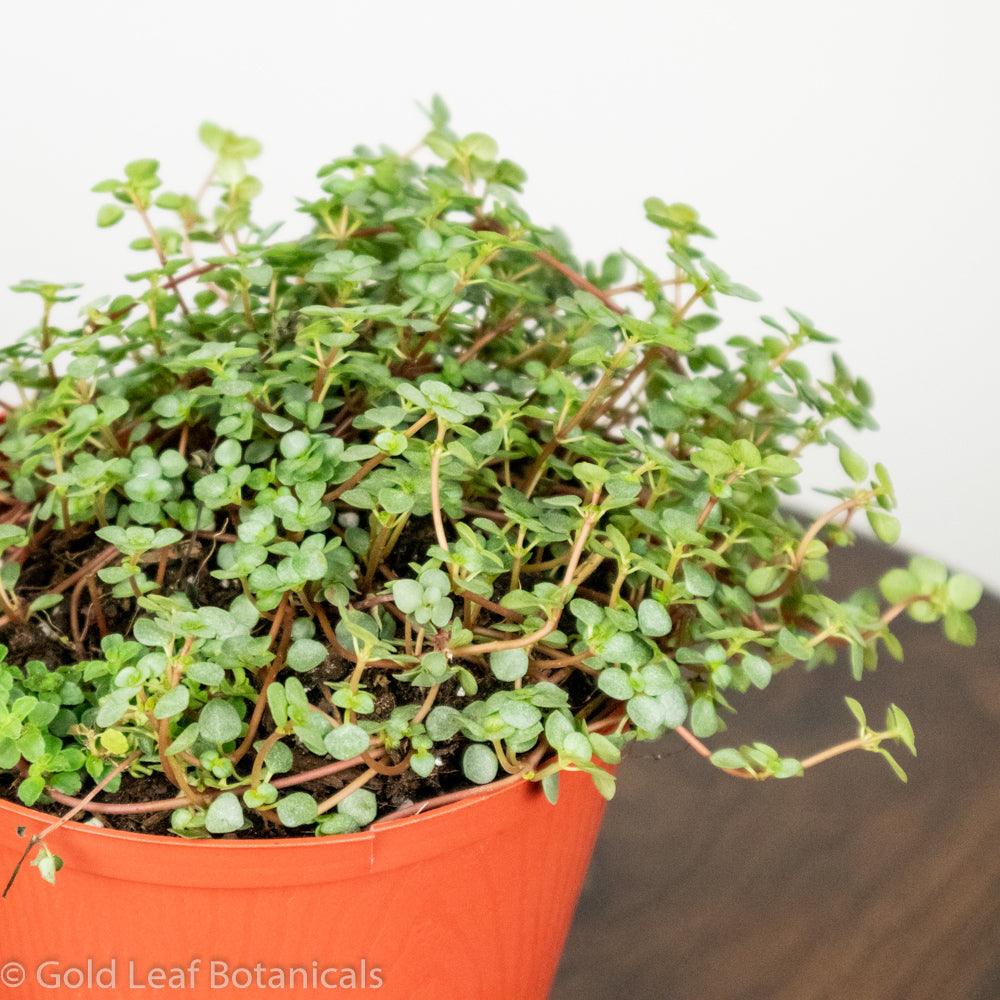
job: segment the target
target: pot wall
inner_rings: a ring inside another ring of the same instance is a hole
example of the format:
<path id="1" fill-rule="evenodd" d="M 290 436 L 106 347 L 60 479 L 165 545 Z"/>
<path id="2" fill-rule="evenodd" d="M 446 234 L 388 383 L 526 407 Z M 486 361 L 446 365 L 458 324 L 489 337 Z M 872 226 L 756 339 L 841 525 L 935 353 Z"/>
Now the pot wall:
<path id="1" fill-rule="evenodd" d="M 54 887 L 43 882 L 35 869 L 26 866 L 0 909 L 0 995 L 13 998 L 131 996 L 178 995 L 196 997 L 307 997 L 360 995 L 397 1000 L 540 1000 L 548 994 L 603 814 L 604 803 L 585 775 L 563 774 L 559 805 L 551 807 L 534 784 L 519 783 L 353 836 L 266 841 L 182 841 L 67 824 L 46 842 L 65 862 Z M 20 824 L 37 833 L 51 818 L 0 800 L 0 881 L 5 882 L 25 844 L 15 833 Z"/>

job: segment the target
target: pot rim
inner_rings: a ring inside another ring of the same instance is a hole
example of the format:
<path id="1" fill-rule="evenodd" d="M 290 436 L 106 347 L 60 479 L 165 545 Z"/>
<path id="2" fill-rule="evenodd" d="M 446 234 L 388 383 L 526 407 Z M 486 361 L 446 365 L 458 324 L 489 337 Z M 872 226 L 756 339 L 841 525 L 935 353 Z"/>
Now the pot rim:
<path id="1" fill-rule="evenodd" d="M 397 818 L 389 817 L 378 820 L 360 832 L 330 836 L 309 836 L 270 838 L 247 837 L 230 839 L 212 837 L 196 838 L 143 833 L 93 825 L 75 820 L 68 821 L 59 828 L 58 833 L 69 832 L 111 842 L 138 844 L 182 846 L 187 849 L 238 851 L 262 849 L 301 849 L 305 847 L 366 843 L 383 834 L 444 818 L 481 805 L 486 801 L 522 788 L 525 783 L 535 787 L 536 782 L 512 782 L 503 779 L 469 790 L 470 794 L 460 800 L 433 807 L 433 798 L 424 801 L 425 809 Z M 59 817 L 0 797 L 0 814 L 9 813 L 31 824 L 48 825 Z"/>
<path id="2" fill-rule="evenodd" d="M 553 809 L 537 783 L 522 780 L 505 786 L 496 781 L 481 792 L 421 813 L 400 817 L 354 834 L 258 839 L 184 838 L 100 828 L 70 820 L 47 838 L 46 845 L 66 862 L 63 877 L 102 878 L 141 884 L 181 886 L 190 889 L 258 890 L 262 886 L 323 886 L 430 863 L 458 852 L 479 854 L 490 839 L 512 833 L 536 809 Z M 14 824 L 26 827 L 29 833 L 38 833 L 52 818 L 47 814 L 0 799 L 0 866 L 23 852 L 27 839 L 15 836 Z M 564 798 L 579 800 L 579 789 Z"/>
<path id="3" fill-rule="evenodd" d="M 422 833 L 431 833 L 430 825 L 435 824 L 442 831 L 456 828 L 448 820 L 472 809 L 480 808 L 488 814 L 482 819 L 497 825 L 508 826 L 518 821 L 514 809 L 506 808 L 500 800 L 519 795 L 545 799 L 540 782 L 513 775 L 507 775 L 488 784 L 461 790 L 466 793 L 461 799 L 434 806 L 435 797 L 416 804 L 417 810 L 405 816 L 377 819 L 364 830 L 351 834 L 274 838 L 187 838 L 134 832 L 94 826 L 74 820 L 67 821 L 55 832 L 54 836 L 73 835 L 75 844 L 110 846 L 115 843 L 140 848 L 144 845 L 205 854 L 210 851 L 222 852 L 219 856 L 231 859 L 241 853 L 269 850 L 289 853 L 339 846 L 345 850 L 381 847 L 401 842 L 402 835 L 419 827 Z M 29 824 L 43 828 L 58 818 L 0 797 L 0 815 L 11 814 Z M 571 769 L 563 773 L 590 780 L 588 776 Z M 614 712 L 604 722 L 614 722 L 622 717 Z M 612 772 L 616 769 L 610 765 L 602 765 Z M 0 849 L 4 831 L 0 828 Z"/>

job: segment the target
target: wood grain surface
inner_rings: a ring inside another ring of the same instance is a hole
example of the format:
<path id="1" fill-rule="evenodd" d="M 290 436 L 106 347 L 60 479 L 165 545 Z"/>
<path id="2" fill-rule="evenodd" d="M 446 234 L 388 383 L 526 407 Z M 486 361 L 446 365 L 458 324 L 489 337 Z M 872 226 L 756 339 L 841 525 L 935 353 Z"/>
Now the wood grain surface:
<path id="1" fill-rule="evenodd" d="M 715 747 L 757 738 L 799 757 L 853 735 L 854 724 L 841 699 L 856 696 L 878 722 L 891 700 L 907 711 L 916 729 L 919 757 L 900 757 L 911 779 L 903 786 L 876 755 L 857 752 L 815 769 L 804 779 L 754 785 L 725 777 L 674 739 L 634 748 L 607 816 L 554 991 L 553 1000 L 894 1000 L 999 1000 L 1000 991 L 1000 600 L 987 595 L 975 613 L 980 639 L 975 649 L 958 649 L 944 640 L 938 627 L 902 622 L 897 629 L 907 655 L 902 665 L 885 658 L 878 671 L 856 684 L 844 662 L 804 678 L 797 669 L 776 677 L 765 699 L 748 697 L 728 733 L 711 741 Z M 872 544 L 861 544 L 835 559 L 831 574 L 838 594 L 871 582 L 898 559 Z"/>

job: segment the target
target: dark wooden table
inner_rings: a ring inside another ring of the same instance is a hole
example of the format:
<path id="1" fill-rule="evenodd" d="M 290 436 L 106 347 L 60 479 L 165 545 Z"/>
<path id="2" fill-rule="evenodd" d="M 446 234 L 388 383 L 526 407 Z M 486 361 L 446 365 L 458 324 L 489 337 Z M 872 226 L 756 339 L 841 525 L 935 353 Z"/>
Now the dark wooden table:
<path id="1" fill-rule="evenodd" d="M 976 611 L 980 642 L 971 650 L 948 645 L 938 627 L 902 622 L 897 629 L 907 654 L 903 665 L 885 658 L 878 671 L 855 684 L 844 663 L 804 677 L 799 669 L 779 675 L 763 700 L 747 700 L 721 745 L 758 738 L 798 757 L 853 735 L 854 724 L 841 699 L 853 694 L 879 722 L 891 700 L 908 712 L 917 733 L 918 758 L 901 758 L 911 780 L 903 786 L 876 755 L 858 752 L 828 763 L 799 780 L 752 785 L 723 776 L 673 738 L 637 747 L 621 772 L 619 792 L 609 810 L 553 994 L 554 1000 L 913 1000 L 999 1000 L 1000 980 L 1000 599 L 987 596 Z M 882 549 L 863 543 L 835 560 L 832 576 L 841 594 L 876 579 L 891 563 Z"/>

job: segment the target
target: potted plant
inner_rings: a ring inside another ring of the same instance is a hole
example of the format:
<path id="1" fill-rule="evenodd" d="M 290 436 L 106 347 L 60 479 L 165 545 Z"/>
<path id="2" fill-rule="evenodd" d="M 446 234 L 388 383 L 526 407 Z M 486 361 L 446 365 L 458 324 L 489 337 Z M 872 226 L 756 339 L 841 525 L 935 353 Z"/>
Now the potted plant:
<path id="1" fill-rule="evenodd" d="M 892 482 L 838 437 L 838 427 L 870 428 L 870 390 L 835 357 L 832 375 L 814 379 L 798 352 L 830 340 L 799 312 L 765 320 L 763 335 L 720 335 L 718 307 L 725 297 L 756 298 L 703 255 L 707 230 L 691 207 L 648 199 L 646 217 L 663 231 L 667 270 L 616 252 L 594 267 L 578 265 L 560 233 L 536 226 L 515 200 L 525 176 L 484 134 L 456 135 L 439 101 L 418 154 L 358 149 L 321 169 L 321 193 L 300 203 L 305 232 L 296 236 L 253 221 L 255 142 L 209 124 L 200 131 L 213 165 L 194 196 L 163 191 L 156 160 L 138 160 L 102 183 L 98 225 L 138 224 L 130 292 L 86 303 L 70 326 L 57 325 L 57 308 L 77 297 L 74 286 L 30 280 L 15 287 L 40 298 L 40 323 L 1 354 L 7 407 L 0 435 L 0 599 L 5 660 L 0 668 L 0 859 L 12 875 L 4 905 L 4 950 L 46 994 L 131 982 L 149 988 L 314 991 L 351 986 L 407 997 L 542 996 L 547 992 L 622 750 L 671 730 L 727 774 L 751 780 L 798 777 L 818 762 L 856 748 L 881 754 L 902 777 L 889 745 L 915 750 L 909 722 L 895 705 L 879 727 L 849 698 L 858 733 L 846 743 L 797 759 L 764 744 L 708 749 L 736 700 L 767 688 L 778 670 L 827 664 L 846 646 L 855 680 L 900 648 L 889 627 L 899 614 L 942 623 L 952 641 L 972 643 L 978 583 L 919 557 L 843 603 L 822 594 L 828 546 L 848 544 L 859 514 L 886 543 L 897 539 Z M 801 452 L 821 444 L 838 448 L 845 475 L 826 512 L 805 526 L 780 505 L 799 489 Z M 27 859 L 57 888 L 16 873 Z"/>

